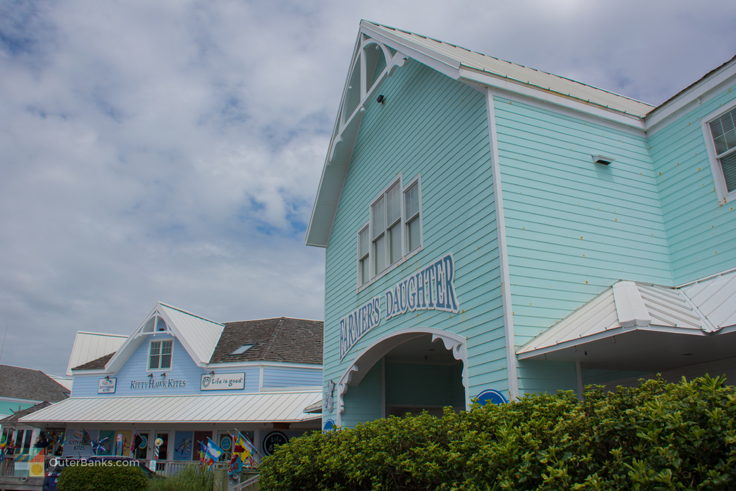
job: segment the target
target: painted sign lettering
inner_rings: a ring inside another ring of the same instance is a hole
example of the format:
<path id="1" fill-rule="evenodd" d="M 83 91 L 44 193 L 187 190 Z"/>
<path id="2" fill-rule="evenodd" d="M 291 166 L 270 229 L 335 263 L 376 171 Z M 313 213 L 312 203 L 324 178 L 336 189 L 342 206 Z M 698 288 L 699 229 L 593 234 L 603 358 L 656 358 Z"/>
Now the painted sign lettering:
<path id="1" fill-rule="evenodd" d="M 97 393 L 102 394 L 108 394 L 116 392 L 116 385 L 117 377 L 107 377 L 99 380 L 98 383 L 98 388 Z"/>
<path id="2" fill-rule="evenodd" d="M 206 373 L 201 375 L 200 390 L 223 390 L 244 389 L 245 383 L 245 373 L 213 374 Z"/>
<path id="3" fill-rule="evenodd" d="M 339 322 L 340 344 L 340 359 L 342 360 L 354 345 L 368 332 L 380 324 L 382 319 L 389 320 L 399 315 L 420 310 L 435 310 L 456 313 L 460 311 L 454 284 L 455 268 L 452 254 L 448 254 L 433 263 L 406 277 L 384 292 L 383 296 L 376 296 L 344 317 Z"/>
<path id="4" fill-rule="evenodd" d="M 130 390 L 148 390 L 169 389 L 182 388 L 186 387 L 186 380 L 182 379 L 174 379 L 170 378 L 160 379 L 149 378 L 148 380 L 140 381 L 132 380 L 130 384 Z"/>

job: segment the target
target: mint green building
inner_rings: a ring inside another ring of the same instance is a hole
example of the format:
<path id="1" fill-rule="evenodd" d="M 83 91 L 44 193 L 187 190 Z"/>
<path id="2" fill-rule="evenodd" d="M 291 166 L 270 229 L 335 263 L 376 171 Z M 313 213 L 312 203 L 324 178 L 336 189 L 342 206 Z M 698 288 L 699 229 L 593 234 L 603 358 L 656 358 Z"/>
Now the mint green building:
<path id="1" fill-rule="evenodd" d="M 527 393 L 565 389 L 580 390 L 587 383 L 618 384 L 659 372 L 669 377 L 707 373 L 736 377 L 736 60 L 726 62 L 658 107 L 423 36 L 362 21 L 307 234 L 306 244 L 326 249 L 323 424 L 347 426 L 388 415 L 424 409 L 434 412 L 447 405 L 464 410 L 474 398 L 500 403 Z"/>

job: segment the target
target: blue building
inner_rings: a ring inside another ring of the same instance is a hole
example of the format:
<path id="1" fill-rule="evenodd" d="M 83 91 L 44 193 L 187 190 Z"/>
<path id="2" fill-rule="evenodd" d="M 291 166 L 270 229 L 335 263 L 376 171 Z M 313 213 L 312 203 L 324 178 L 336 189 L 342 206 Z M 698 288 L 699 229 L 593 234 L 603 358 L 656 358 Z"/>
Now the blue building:
<path id="1" fill-rule="evenodd" d="M 723 373 L 736 382 L 736 199 L 736 57 L 656 107 L 613 93 L 402 30 L 362 20 L 307 233 L 306 244 L 326 249 L 323 425 L 351 425 L 379 417 L 424 409 L 435 412 L 443 406 L 465 409 L 474 398 L 499 402 L 528 393 L 582 388 L 586 383 L 623 384 L 661 371 L 666 377 Z"/>
<path id="2" fill-rule="evenodd" d="M 277 318 L 221 324 L 160 302 L 145 318 L 144 322 L 112 352 L 72 368 L 73 388 L 70 398 L 21 418 L 22 423 L 49 431 L 65 431 L 64 456 L 121 455 L 156 461 L 157 469 L 169 475 L 190 462 L 199 460 L 199 443 L 212 437 L 225 451 L 224 460 L 234 444 L 231 436 L 239 431 L 253 442 L 261 456 L 270 454 L 273 447 L 320 425 L 322 322 L 287 318 Z M 75 346 L 95 351 L 96 342 L 75 342 Z M 85 359 L 85 355 L 74 352 L 70 359 Z"/>

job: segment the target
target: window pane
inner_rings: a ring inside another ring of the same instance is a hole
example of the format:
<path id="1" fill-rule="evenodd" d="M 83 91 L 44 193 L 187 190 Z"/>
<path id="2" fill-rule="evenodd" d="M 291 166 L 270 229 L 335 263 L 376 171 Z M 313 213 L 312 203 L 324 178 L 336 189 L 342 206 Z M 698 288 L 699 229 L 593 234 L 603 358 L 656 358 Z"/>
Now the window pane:
<path id="1" fill-rule="evenodd" d="M 736 190 L 736 152 L 735 152 L 725 157 L 720 159 L 726 184 L 727 190 L 730 192 Z"/>
<path id="2" fill-rule="evenodd" d="M 368 227 L 364 227 L 359 233 L 359 257 L 363 257 L 364 255 L 368 253 Z"/>
<path id="3" fill-rule="evenodd" d="M 401 208 L 399 187 L 398 182 L 390 188 L 387 193 L 387 206 L 388 224 L 392 223 L 401 217 Z"/>
<path id="4" fill-rule="evenodd" d="M 165 354 L 161 356 L 160 368 L 165 368 L 167 369 L 171 367 L 171 354 L 170 352 L 167 354 Z"/>
<path id="5" fill-rule="evenodd" d="M 420 246 L 420 235 L 419 220 L 420 219 L 416 218 L 408 223 L 407 224 L 407 243 L 408 241 L 407 250 L 410 252 L 416 249 Z"/>
<path id="6" fill-rule="evenodd" d="M 729 149 L 736 148 L 736 129 L 732 129 L 725 133 L 724 138 L 725 136 L 725 141 L 727 149 Z"/>
<path id="7" fill-rule="evenodd" d="M 161 351 L 161 342 L 157 341 L 151 343 L 150 347 L 150 351 L 151 355 L 159 355 Z"/>
<path id="8" fill-rule="evenodd" d="M 386 268 L 386 249 L 385 244 L 387 236 L 383 235 L 374 241 L 374 260 L 375 272 L 379 273 Z"/>
<path id="9" fill-rule="evenodd" d="M 405 199 L 406 217 L 410 218 L 418 212 L 419 205 L 418 186 L 416 183 L 409 188 L 405 191 Z"/>
<path id="10" fill-rule="evenodd" d="M 713 137 L 717 137 L 721 135 L 722 135 L 723 132 L 721 124 L 720 119 L 717 119 L 717 120 L 710 122 L 711 134 L 712 132 Z"/>
<path id="11" fill-rule="evenodd" d="M 372 209 L 373 239 L 385 231 L 384 201 L 382 196 L 377 202 L 373 204 Z"/>
<path id="12" fill-rule="evenodd" d="M 161 342 L 162 354 L 171 354 L 172 350 L 172 341 L 165 341 Z"/>
<path id="13" fill-rule="evenodd" d="M 360 284 L 363 284 L 367 282 L 369 277 L 368 267 L 369 263 L 367 258 L 366 258 L 359 261 Z"/>
<path id="14" fill-rule="evenodd" d="M 390 254 L 390 264 L 394 264 L 400 259 L 402 255 L 401 250 L 401 223 L 398 223 L 389 229 L 388 235 Z"/>
<path id="15" fill-rule="evenodd" d="M 149 363 L 149 368 L 152 369 L 158 369 L 160 366 L 160 356 L 158 355 L 153 354 L 150 356 Z"/>

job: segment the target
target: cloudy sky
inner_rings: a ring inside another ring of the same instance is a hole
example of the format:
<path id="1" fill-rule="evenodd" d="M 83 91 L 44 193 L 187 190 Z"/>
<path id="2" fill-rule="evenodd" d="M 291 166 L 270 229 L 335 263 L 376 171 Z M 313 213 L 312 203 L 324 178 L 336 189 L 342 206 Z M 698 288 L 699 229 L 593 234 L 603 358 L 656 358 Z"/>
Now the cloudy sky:
<path id="1" fill-rule="evenodd" d="M 495 1 L 260 1 L 1 1 L 0 10 L 0 362 L 63 373 L 76 330 L 128 333 L 139 325 L 158 299 L 222 322 L 284 315 L 322 319 L 324 250 L 305 247 L 303 238 L 360 19 L 364 18 L 445 40 L 468 48 L 572 78 L 655 104 L 663 101 L 736 53 L 736 1 L 623 0 Z"/>

